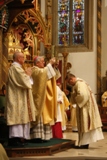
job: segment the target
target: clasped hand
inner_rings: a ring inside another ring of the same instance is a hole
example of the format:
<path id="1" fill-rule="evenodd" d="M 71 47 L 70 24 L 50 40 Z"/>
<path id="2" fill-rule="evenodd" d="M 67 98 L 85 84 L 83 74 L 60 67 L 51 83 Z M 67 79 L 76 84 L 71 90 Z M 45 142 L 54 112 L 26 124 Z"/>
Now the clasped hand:
<path id="1" fill-rule="evenodd" d="M 25 69 L 26 74 L 30 76 L 31 76 L 32 72 L 32 71 L 31 67 L 29 67 Z"/>

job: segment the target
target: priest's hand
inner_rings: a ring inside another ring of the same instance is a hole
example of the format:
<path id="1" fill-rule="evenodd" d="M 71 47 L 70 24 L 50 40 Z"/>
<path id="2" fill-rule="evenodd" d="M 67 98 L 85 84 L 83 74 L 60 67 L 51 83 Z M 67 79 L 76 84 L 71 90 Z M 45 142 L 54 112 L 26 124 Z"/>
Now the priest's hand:
<path id="1" fill-rule="evenodd" d="M 55 64 L 56 62 L 56 58 L 54 57 L 51 59 L 50 59 L 49 63 L 51 63 L 51 65 Z"/>
<path id="2" fill-rule="evenodd" d="M 31 76 L 32 72 L 32 71 L 31 67 L 29 67 L 25 69 L 26 74 L 30 76 Z"/>

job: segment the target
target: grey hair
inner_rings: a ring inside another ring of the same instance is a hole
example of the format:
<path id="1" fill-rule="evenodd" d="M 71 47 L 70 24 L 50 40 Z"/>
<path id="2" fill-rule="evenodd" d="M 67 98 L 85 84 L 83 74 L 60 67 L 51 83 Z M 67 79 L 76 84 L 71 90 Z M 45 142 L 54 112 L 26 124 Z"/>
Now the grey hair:
<path id="1" fill-rule="evenodd" d="M 38 62 L 42 59 L 44 59 L 44 56 L 38 56 L 34 61 L 34 65 L 38 64 L 36 63 Z"/>

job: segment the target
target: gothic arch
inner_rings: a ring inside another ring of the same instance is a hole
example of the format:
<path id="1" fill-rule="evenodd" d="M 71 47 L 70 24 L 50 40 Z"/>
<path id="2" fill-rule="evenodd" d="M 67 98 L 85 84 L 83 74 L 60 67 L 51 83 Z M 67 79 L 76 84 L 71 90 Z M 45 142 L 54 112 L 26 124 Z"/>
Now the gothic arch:
<path id="1" fill-rule="evenodd" d="M 0 3 L 0 9 L 7 5 L 9 9 L 10 20 L 9 18 L 9 25 L 6 32 L 5 33 L 1 27 L 0 30 L 0 36 L 1 34 L 0 42 L 2 46 L 2 47 L 0 50 L 0 59 L 2 63 L 0 66 L 0 85 L 1 83 L 0 87 L 4 84 L 2 83 L 6 83 L 7 72 L 8 64 L 8 40 L 7 36 L 10 29 L 14 22 L 15 25 L 15 22 L 16 18 L 20 20 L 21 23 L 27 25 L 30 30 L 35 40 L 35 37 L 37 37 L 39 43 L 42 42 L 46 48 L 50 47 L 51 45 L 51 29 L 49 24 L 48 26 L 48 21 L 44 21 L 46 20 L 42 17 L 41 11 L 38 9 L 37 11 L 34 4 L 32 4 L 33 0 L 29 0 L 25 1 L 24 2 L 22 5 L 20 0 L 14 0 L 16 1 L 10 0 L 2 0 L 3 2 L 4 3 Z M 29 5 L 26 3 L 30 3 Z M 18 4 L 15 4 L 16 3 Z"/>

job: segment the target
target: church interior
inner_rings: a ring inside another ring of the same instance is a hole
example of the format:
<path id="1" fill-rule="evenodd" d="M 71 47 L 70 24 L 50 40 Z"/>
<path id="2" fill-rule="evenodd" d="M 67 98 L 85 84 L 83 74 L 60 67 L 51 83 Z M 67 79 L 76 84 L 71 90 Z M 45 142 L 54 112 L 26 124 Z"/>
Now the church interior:
<path id="1" fill-rule="evenodd" d="M 0 0 L 0 143 L 3 141 L 5 136 L 7 136 L 8 128 L 3 120 L 4 116 L 5 98 L 7 76 L 8 74 L 8 70 L 11 65 L 13 61 L 13 55 L 15 51 L 22 51 L 25 57 L 24 68 L 31 67 L 33 66 L 33 60 L 35 56 L 45 56 L 45 63 L 48 63 L 51 58 L 55 57 L 59 62 L 58 68 L 62 76 L 57 81 L 63 85 L 63 90 L 67 89 L 65 79 L 67 73 L 70 72 L 74 74 L 78 77 L 80 77 L 87 81 L 87 82 L 91 87 L 96 99 L 99 109 L 103 125 L 102 130 L 103 128 L 104 139 L 95 143 L 91 144 L 88 150 L 84 149 L 80 150 L 68 147 L 63 148 L 58 150 L 51 155 L 37 156 L 27 156 L 27 155 L 18 157 L 18 155 L 14 157 L 9 157 L 10 160 L 35 160 L 33 159 L 42 160 L 54 159 L 61 160 L 59 159 L 66 160 L 103 160 L 103 159 L 107 160 L 107 101 L 106 103 L 107 97 L 107 60 L 107 46 L 106 42 L 107 36 L 106 30 L 107 22 L 106 16 L 107 12 L 107 0 Z M 66 131 L 63 132 L 63 139 L 69 139 L 75 141 L 78 139 L 77 132 L 72 132 L 72 126 L 70 123 L 71 113 L 70 109 L 66 112 L 68 120 L 66 126 Z"/>

